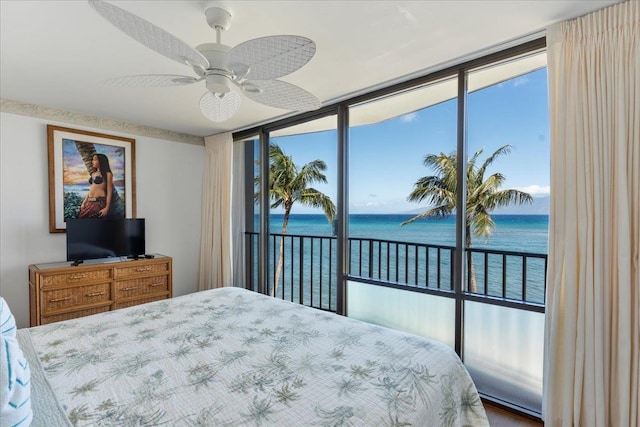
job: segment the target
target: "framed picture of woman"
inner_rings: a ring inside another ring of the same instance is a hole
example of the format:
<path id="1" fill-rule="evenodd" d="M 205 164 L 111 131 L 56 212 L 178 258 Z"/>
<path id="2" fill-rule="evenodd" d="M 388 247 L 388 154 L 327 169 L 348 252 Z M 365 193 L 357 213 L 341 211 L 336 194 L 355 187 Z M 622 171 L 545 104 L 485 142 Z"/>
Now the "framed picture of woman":
<path id="1" fill-rule="evenodd" d="M 66 218 L 136 218 L 135 168 L 135 143 L 134 139 L 50 125 L 47 125 L 49 174 L 49 224 L 51 233 L 66 232 Z"/>

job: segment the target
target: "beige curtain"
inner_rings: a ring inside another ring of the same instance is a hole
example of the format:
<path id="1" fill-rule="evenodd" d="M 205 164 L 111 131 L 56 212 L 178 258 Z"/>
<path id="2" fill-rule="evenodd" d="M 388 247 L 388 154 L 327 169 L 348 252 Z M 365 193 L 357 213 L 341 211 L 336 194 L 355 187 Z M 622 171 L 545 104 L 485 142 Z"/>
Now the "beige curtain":
<path id="1" fill-rule="evenodd" d="M 545 336 L 545 369 L 543 415 L 547 426 L 639 426 L 640 348 L 640 38 L 640 3 L 629 1 L 550 28 L 547 33 L 550 114 L 551 122 L 551 186 L 549 263 Z"/>
<path id="2" fill-rule="evenodd" d="M 198 290 L 203 290 L 233 285 L 232 244 L 232 216 L 231 201 L 233 174 L 233 141 L 230 132 L 211 136 L 205 138 L 205 160 L 202 201 L 201 240 L 199 282 Z"/>

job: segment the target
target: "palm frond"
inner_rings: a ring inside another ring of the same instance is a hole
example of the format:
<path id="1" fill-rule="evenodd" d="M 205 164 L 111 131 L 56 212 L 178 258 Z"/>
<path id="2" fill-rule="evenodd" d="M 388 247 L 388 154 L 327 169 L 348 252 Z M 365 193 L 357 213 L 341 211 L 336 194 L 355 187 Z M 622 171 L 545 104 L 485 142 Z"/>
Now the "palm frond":
<path id="1" fill-rule="evenodd" d="M 442 206 L 437 206 L 419 214 L 409 219 L 402 222 L 401 225 L 402 226 L 409 224 L 421 219 L 428 218 L 440 217 L 444 217 L 452 213 L 451 207 L 448 205 L 440 205 Z"/>
<path id="2" fill-rule="evenodd" d="M 471 223 L 474 236 L 486 237 L 490 237 L 495 227 L 495 223 L 491 217 L 486 210 L 475 211 L 471 219 Z"/>
<path id="3" fill-rule="evenodd" d="M 484 161 L 482 165 L 478 170 L 478 175 L 482 179 L 487 168 L 501 155 L 505 155 L 511 153 L 511 145 L 506 144 L 499 148 L 490 156 Z"/>
<path id="4" fill-rule="evenodd" d="M 455 152 L 448 155 L 442 152 L 438 155 L 432 154 L 425 156 L 423 163 L 425 166 L 434 170 L 437 176 L 440 176 L 441 178 L 449 176 L 455 176 L 456 164 L 456 156 Z"/>
<path id="5" fill-rule="evenodd" d="M 491 194 L 487 197 L 485 205 L 489 211 L 497 207 L 507 206 L 511 204 L 516 204 L 520 205 L 525 203 L 529 204 L 533 204 L 533 197 L 528 193 L 512 189 L 505 190 L 501 190 Z"/>
<path id="6" fill-rule="evenodd" d="M 315 183 L 327 183 L 327 179 L 323 172 L 327 169 L 325 161 L 320 160 L 315 160 L 306 164 L 300 169 L 299 173 L 295 176 L 291 182 L 291 187 L 295 189 L 304 189 L 309 185 Z"/>
<path id="7" fill-rule="evenodd" d="M 467 187 L 468 194 L 467 199 L 469 203 L 474 203 L 478 201 L 482 202 L 488 195 L 498 191 L 498 189 L 504 182 L 505 178 L 502 174 L 496 173 L 485 180 L 478 183 L 472 187 Z"/>
<path id="8" fill-rule="evenodd" d="M 480 155 L 484 152 L 484 148 L 482 148 L 480 149 L 474 153 L 474 155 L 467 161 L 468 169 L 475 170 L 475 165 Z"/>
<path id="9" fill-rule="evenodd" d="M 283 205 L 284 201 L 284 199 L 280 198 L 278 199 L 276 199 L 270 206 L 271 209 L 274 209 L 279 207 Z"/>
<path id="10" fill-rule="evenodd" d="M 332 221 L 335 217 L 336 213 L 336 209 L 335 205 L 328 196 L 321 192 L 313 188 L 308 188 L 301 192 L 299 200 L 301 204 L 311 207 L 322 208 L 328 221 Z"/>

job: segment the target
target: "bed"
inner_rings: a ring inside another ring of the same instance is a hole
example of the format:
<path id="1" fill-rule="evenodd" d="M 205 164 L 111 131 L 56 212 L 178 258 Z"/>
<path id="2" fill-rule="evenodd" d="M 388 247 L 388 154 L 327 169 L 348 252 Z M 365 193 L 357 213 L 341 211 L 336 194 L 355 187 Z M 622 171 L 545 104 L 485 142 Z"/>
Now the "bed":
<path id="1" fill-rule="evenodd" d="M 488 426 L 486 415 L 475 387 L 460 360 L 450 348 L 437 342 L 269 297 L 239 288 L 221 288 L 72 320 L 19 330 L 16 336 L 32 370 L 33 426 L 77 425 L 122 426 L 432 426 Z"/>

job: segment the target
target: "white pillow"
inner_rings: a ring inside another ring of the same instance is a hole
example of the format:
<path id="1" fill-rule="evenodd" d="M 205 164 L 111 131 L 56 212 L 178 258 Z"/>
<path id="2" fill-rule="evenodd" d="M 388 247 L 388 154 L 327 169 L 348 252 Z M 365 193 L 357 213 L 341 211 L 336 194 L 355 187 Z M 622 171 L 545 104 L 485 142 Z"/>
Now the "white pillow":
<path id="1" fill-rule="evenodd" d="M 31 393 L 30 384 L 30 371 L 28 362 L 24 357 L 16 338 L 16 324 L 7 302 L 0 296 L 0 427 L 10 426 L 25 427 L 30 425 L 33 417 L 30 398 Z"/>

